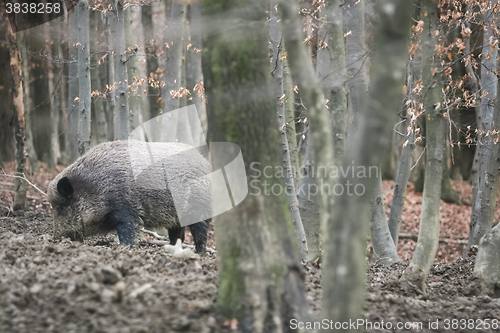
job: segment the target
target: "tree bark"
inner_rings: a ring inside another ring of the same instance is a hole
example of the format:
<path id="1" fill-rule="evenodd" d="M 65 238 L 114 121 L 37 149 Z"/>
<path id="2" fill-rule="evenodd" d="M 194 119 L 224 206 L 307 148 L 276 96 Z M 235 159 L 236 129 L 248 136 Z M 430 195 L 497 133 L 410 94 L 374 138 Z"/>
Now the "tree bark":
<path id="1" fill-rule="evenodd" d="M 24 142 L 25 138 L 25 124 L 24 113 L 23 90 L 23 86 L 21 70 L 21 58 L 16 34 L 14 33 L 10 24 L 7 24 L 7 38 L 9 43 L 10 63 L 12 82 L 11 91 L 13 100 L 15 129 L 16 147 L 15 165 L 16 167 L 16 176 L 20 177 L 24 177 L 24 173 L 26 160 L 25 146 Z M 15 193 L 13 207 L 13 211 L 21 210 L 25 210 L 27 205 L 26 194 L 27 187 L 25 179 L 15 178 L 14 187 Z"/>
<path id="2" fill-rule="evenodd" d="M 118 82 L 117 89 L 117 106 L 115 110 L 114 123 L 114 129 L 115 139 L 120 140 L 124 140 L 128 138 L 129 130 L 129 113 L 128 88 L 127 57 L 125 41 L 125 32 L 124 5 L 123 0 L 116 1 L 116 10 L 117 14 L 116 23 L 116 51 L 118 59 L 115 63 L 116 69 L 115 67 L 116 81 Z"/>
<path id="3" fill-rule="evenodd" d="M 500 224 L 498 224 L 493 228 L 486 232 L 485 236 L 480 239 L 479 247 L 475 262 L 474 275 L 480 279 L 482 288 L 486 293 L 491 293 L 495 297 L 500 296 L 500 254 L 498 250 L 500 246 Z"/>
<path id="4" fill-rule="evenodd" d="M 138 59 L 139 41 L 140 36 L 138 31 L 133 29 L 141 26 L 139 22 L 134 22 L 132 18 L 132 11 L 140 11 L 140 7 L 130 6 L 124 11 L 125 46 L 130 50 L 130 55 L 128 55 L 127 66 L 127 81 L 131 88 L 131 92 L 128 98 L 129 106 L 129 128 L 131 132 L 133 130 L 143 122 L 143 118 L 140 97 L 140 86 L 138 85 L 139 75 L 139 63 Z"/>
<path id="5" fill-rule="evenodd" d="M 285 113 L 284 91 L 283 76 L 283 64 L 281 60 L 282 32 L 277 6 L 279 0 L 271 0 L 270 16 L 269 45 L 271 57 L 270 68 L 273 81 L 275 102 L 276 106 L 279 131 L 281 136 L 281 145 L 284 173 L 285 189 L 291 217 L 294 227 L 300 254 L 303 261 L 307 262 L 310 260 L 308 246 L 303 224 L 301 219 L 294 180 L 286 130 Z"/>
<path id="6" fill-rule="evenodd" d="M 89 7 L 88 0 L 82 0 L 77 4 L 78 36 L 78 69 L 79 97 L 77 142 L 78 150 L 80 156 L 84 155 L 90 148 L 91 122 L 91 90 L 90 57 L 89 24 Z"/>
<path id="7" fill-rule="evenodd" d="M 78 58 L 79 51 L 78 42 L 79 42 L 78 31 L 79 27 L 77 14 L 78 8 L 68 13 L 67 28 L 69 32 L 69 54 L 70 60 L 68 66 L 68 105 L 66 131 L 66 152 L 67 162 L 70 164 L 79 157 L 77 140 L 79 107 L 80 102 L 78 97 L 79 93 L 79 86 L 78 67 L 79 63 Z"/>
<path id="8" fill-rule="evenodd" d="M 264 1 L 231 1 L 216 0 L 202 2 L 202 8 L 205 37 L 203 41 L 202 64 L 207 100 L 207 111 L 209 123 L 209 142 L 228 141 L 240 146 L 248 176 L 248 183 L 254 182 L 252 192 L 239 205 L 217 217 L 215 223 L 218 260 L 219 284 L 218 307 L 224 318 L 238 318 L 238 330 L 245 332 L 289 332 L 289 319 L 296 318 L 300 321 L 308 321 L 307 302 L 304 296 L 302 270 L 296 246 L 293 225 L 289 217 L 287 201 L 283 192 L 278 195 L 264 195 L 266 181 L 268 190 L 273 187 L 284 189 L 283 180 L 273 175 L 260 179 L 252 179 L 253 171 L 249 169 L 251 163 L 260 163 L 260 167 L 281 167 L 279 150 L 280 140 L 276 125 L 275 107 L 269 73 L 268 40 L 269 31 L 266 26 L 266 8 L 270 5 Z M 227 26 L 233 27 L 228 33 Z M 222 68 L 225 74 L 221 75 Z"/>
<path id="9" fill-rule="evenodd" d="M 116 30 L 116 14 L 113 10 L 106 13 L 106 34 L 107 44 L 109 48 L 106 65 L 107 65 L 107 87 L 106 114 L 108 129 L 108 141 L 113 141 L 115 138 L 115 116 L 117 113 L 116 87 L 115 86 L 116 81 L 115 70 L 115 53 L 114 51 L 116 46 L 115 42 Z"/>
<path id="10" fill-rule="evenodd" d="M 372 201 L 372 216 L 371 231 L 373 247 L 378 263 L 389 266 L 399 261 L 396 246 L 390 233 L 387 221 L 383 197 L 382 186 L 382 178 L 379 176 L 375 185 L 373 198 Z"/>
<path id="11" fill-rule="evenodd" d="M 333 205 L 333 195 L 328 196 L 323 193 L 320 203 L 320 217 L 326 227 L 323 233 L 324 254 L 323 265 L 323 317 L 338 322 L 343 322 L 360 317 L 364 295 L 365 268 L 364 264 L 366 232 L 368 227 L 368 212 L 375 179 L 368 178 L 364 179 L 344 178 L 340 177 L 338 184 L 347 186 L 357 181 L 364 190 L 364 194 L 354 200 L 346 193 L 335 199 Z M 372 77 L 374 84 L 370 92 L 371 101 L 360 118 L 358 135 L 352 144 L 352 148 L 342 167 L 348 168 L 353 160 L 356 166 L 367 167 L 379 164 L 379 156 L 373 153 L 389 148 L 390 128 L 386 125 L 391 123 L 389 110 L 395 110 L 398 97 L 398 74 L 402 79 L 405 65 L 404 57 L 407 45 L 406 26 L 409 22 L 409 5 L 403 2 L 391 1 L 384 1 L 380 3 L 382 18 L 375 34 L 378 49 L 373 61 Z M 291 71 L 309 113 L 317 167 L 333 164 L 331 133 L 327 114 L 321 96 L 317 89 L 318 84 L 310 65 L 306 65 L 307 53 L 302 43 L 300 23 L 295 3 L 282 1 L 285 39 Z M 320 173 L 318 180 L 322 187 L 326 184 L 332 185 L 332 181 Z"/>
<path id="12" fill-rule="evenodd" d="M 434 68 L 438 67 L 439 59 L 435 52 L 437 41 L 435 32 L 439 27 L 437 0 L 422 0 L 422 11 L 429 14 L 423 17 L 424 25 L 422 40 L 423 69 L 422 74 L 423 87 L 427 90 L 424 95 L 424 105 L 426 120 L 426 167 L 418 241 L 413 257 L 408 268 L 403 276 L 403 281 L 414 285 L 425 293 L 425 283 L 438 247 L 439 237 L 439 213 L 441 193 L 441 185 L 443 173 L 443 164 L 445 160 L 445 122 L 440 105 L 442 100 L 439 77 L 432 74 Z"/>
<path id="13" fill-rule="evenodd" d="M 477 149 L 479 149 L 479 173 L 476 185 L 477 189 L 473 190 L 474 194 L 473 199 L 470 226 L 469 240 L 464 253 L 466 257 L 471 246 L 479 244 L 479 241 L 492 226 L 492 220 L 496 205 L 496 200 L 498 189 L 498 168 L 496 169 L 498 154 L 497 145 L 494 144 L 494 135 L 490 132 L 494 129 L 498 129 L 500 125 L 500 111 L 496 102 L 494 109 L 492 105 L 498 94 L 496 73 L 498 64 L 497 60 L 498 52 L 498 46 L 492 46 L 496 38 L 494 34 L 496 19 L 496 15 L 491 10 L 484 14 L 486 15 L 483 48 L 483 55 L 481 58 L 481 88 L 483 92 L 481 100 L 480 132 Z M 493 5 L 499 2 L 494 0 L 491 5 Z"/>
<path id="14" fill-rule="evenodd" d="M 346 36 L 346 59 L 348 80 L 347 85 L 349 92 L 350 118 L 347 134 L 350 137 L 355 131 L 355 123 L 357 115 L 361 112 L 364 104 L 363 98 L 368 95 L 368 78 L 366 66 L 369 52 L 366 46 L 365 29 L 365 4 L 366 0 L 346 0 L 345 13 L 346 30 L 351 33 Z"/>
<path id="15" fill-rule="evenodd" d="M 347 77 L 346 64 L 346 54 L 344 44 L 343 18 L 340 0 L 326 0 L 324 9 L 321 12 L 321 26 L 319 30 L 319 42 L 317 54 L 317 73 L 330 114 L 330 120 L 332 128 L 333 142 L 334 162 L 336 166 L 341 166 L 345 151 L 345 145 L 347 110 L 347 92 L 346 81 Z"/>
<path id="16" fill-rule="evenodd" d="M 26 125 L 26 148 L 28 155 L 28 159 L 30 167 L 29 169 L 30 173 L 36 173 L 40 172 L 40 168 L 38 162 L 38 157 L 34 147 L 33 140 L 33 134 L 31 128 L 31 114 L 32 106 L 30 86 L 30 80 L 29 65 L 27 51 L 25 42 L 29 33 L 28 30 L 25 30 L 19 34 L 21 36 L 18 41 L 22 64 L 21 66 L 23 78 L 24 98 L 25 119 Z"/>
<path id="17" fill-rule="evenodd" d="M 406 117 L 405 124 L 406 132 L 396 176 L 395 185 L 389 219 L 388 223 L 391 236 L 397 249 L 400 228 L 402 221 L 402 214 L 406 197 L 408 180 L 409 180 L 412 164 L 412 159 L 415 148 L 415 135 L 418 110 L 421 100 L 421 94 L 415 91 L 415 83 L 421 79 L 422 71 L 421 62 L 422 64 L 422 56 L 420 50 L 418 49 L 411 55 L 408 63 L 407 78 L 407 91 L 403 101 L 406 111 Z M 420 18 L 420 0 L 416 0 L 413 15 L 414 20 L 418 21 Z M 421 33 L 416 30 L 412 35 L 412 43 L 416 45 L 421 44 Z"/>

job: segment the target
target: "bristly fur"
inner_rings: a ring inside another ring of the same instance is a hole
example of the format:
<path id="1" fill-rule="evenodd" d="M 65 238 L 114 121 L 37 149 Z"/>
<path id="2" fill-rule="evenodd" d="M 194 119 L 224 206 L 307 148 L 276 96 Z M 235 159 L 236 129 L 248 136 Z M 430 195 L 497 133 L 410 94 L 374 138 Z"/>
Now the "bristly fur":
<path id="1" fill-rule="evenodd" d="M 65 236 L 75 240 L 81 240 L 85 237 L 104 233 L 117 229 L 120 241 L 128 244 L 140 227 L 153 228 L 164 227 L 169 231 L 169 235 L 183 238 L 183 232 L 176 212 L 188 213 L 211 206 L 211 193 L 209 180 L 203 177 L 211 172 L 209 164 L 201 154 L 188 145 L 179 143 L 153 143 L 122 141 L 114 141 L 98 145 L 65 169 L 49 184 L 48 197 L 51 204 L 54 221 L 54 238 Z M 197 251 L 203 253 L 205 249 L 209 219 L 190 225 Z M 183 200 L 174 204 L 170 189 L 175 189 L 177 193 L 182 193 Z M 170 237 L 173 245 L 177 238 Z M 162 161 L 157 163 L 160 156 Z M 141 172 L 139 176 L 137 170 Z"/>

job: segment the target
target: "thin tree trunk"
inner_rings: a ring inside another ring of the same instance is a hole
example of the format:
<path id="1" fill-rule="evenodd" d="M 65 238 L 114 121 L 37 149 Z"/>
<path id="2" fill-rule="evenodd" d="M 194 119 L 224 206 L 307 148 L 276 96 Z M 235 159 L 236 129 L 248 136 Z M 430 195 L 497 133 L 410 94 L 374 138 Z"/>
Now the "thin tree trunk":
<path id="1" fill-rule="evenodd" d="M 16 170 L 16 176 L 23 177 L 25 168 L 26 158 L 24 141 L 25 139 L 25 127 L 22 77 L 21 68 L 21 58 L 16 35 L 13 31 L 11 25 L 7 23 L 7 38 L 9 43 L 10 63 L 12 78 L 12 83 L 11 90 L 13 102 L 15 122 L 16 154 L 15 160 Z M 27 205 L 26 194 L 26 180 L 19 178 L 15 178 L 15 193 L 13 207 L 13 211 L 21 210 L 25 210 Z"/>
<path id="2" fill-rule="evenodd" d="M 471 181 L 473 188 L 473 193 L 472 202 L 474 204 L 478 187 L 480 159 L 480 145 L 476 146 L 476 147 L 471 170 Z M 470 77 L 470 90 L 474 93 L 480 90 L 478 78 L 470 60 L 465 65 L 466 72 Z M 482 101 L 480 104 L 477 100 L 474 106 L 477 128 L 480 134 L 482 130 L 482 115 L 481 117 Z M 471 54 L 472 52 L 470 42 L 471 44 L 471 34 L 464 37 L 465 49 L 465 54 Z M 467 2 L 466 9 L 466 13 L 473 13 L 472 3 Z M 471 29 L 471 25 L 469 20 L 466 20 L 466 24 L 467 28 Z M 491 17 L 491 11 L 487 11 L 486 17 Z M 487 29 L 490 35 L 492 33 L 491 29 Z M 483 44 L 485 40 L 486 35 L 483 35 Z M 486 80 L 491 82 L 491 78 L 487 77 Z M 482 50 L 488 47 L 485 45 Z M 483 56 L 482 61 L 486 61 Z M 496 86 L 496 80 L 494 84 Z"/>
<path id="3" fill-rule="evenodd" d="M 200 119 L 204 133 L 197 133 L 193 127 L 192 133 L 196 136 L 193 138 L 195 142 L 201 143 L 206 141 L 205 136 L 207 129 L 207 120 L 205 100 L 203 85 L 203 77 L 201 59 L 202 41 L 201 20 L 200 1 L 196 1 L 190 4 L 189 16 L 190 46 L 187 50 L 186 71 L 186 83 L 187 87 L 191 92 L 192 98 L 197 110 L 199 119 Z"/>
<path id="4" fill-rule="evenodd" d="M 389 219 L 388 223 L 390 232 L 396 248 L 398 245 L 399 233 L 402 221 L 402 214 L 407 192 L 407 186 L 411 171 L 413 154 L 415 150 L 415 137 L 416 123 L 419 105 L 421 101 L 421 94 L 415 91 L 415 83 L 421 79 L 422 65 L 422 56 L 419 49 L 411 55 L 408 63 L 407 78 L 407 91 L 403 103 L 406 109 L 406 119 L 405 124 L 406 132 L 396 176 L 395 185 Z M 416 0 L 412 16 L 414 20 L 420 20 L 420 0 Z M 421 33 L 416 29 L 412 35 L 412 42 L 417 45 L 421 43 Z"/>
<path id="5" fill-rule="evenodd" d="M 288 142 L 286 134 L 285 109 L 283 77 L 283 64 L 281 60 L 282 31 L 279 15 L 277 11 L 278 0 L 271 0 L 271 15 L 269 38 L 270 40 L 269 45 L 271 57 L 270 69 L 273 80 L 274 92 L 281 143 L 282 156 L 284 171 L 285 189 L 292 221 L 293 222 L 299 250 L 302 260 L 306 262 L 310 260 L 308 246 L 306 236 L 300 214 L 293 175 Z"/>
<path id="6" fill-rule="evenodd" d="M 88 0 L 81 0 L 77 6 L 78 28 L 78 40 L 79 44 L 78 49 L 78 72 L 79 92 L 78 135 L 77 133 L 78 151 L 80 156 L 84 155 L 90 148 L 91 120 L 91 94 L 90 59 L 89 23 L 89 7 Z"/>
<path id="7" fill-rule="evenodd" d="M 140 86 L 136 85 L 139 79 L 139 63 L 137 54 L 139 50 L 139 37 L 138 32 L 133 29 L 141 23 L 139 22 L 134 24 L 132 11 L 140 11 L 140 7 L 130 6 L 124 11 L 125 46 L 131 49 L 131 53 L 128 57 L 127 64 L 127 69 L 128 83 L 132 86 L 132 90 L 128 98 L 129 106 L 130 110 L 129 115 L 129 128 L 131 132 L 143 122 L 142 112 L 140 98 Z"/>
<path id="8" fill-rule="evenodd" d="M 162 97 L 165 101 L 165 110 L 166 112 L 175 110 L 179 108 L 179 98 L 174 96 L 173 91 L 178 92 L 181 86 L 182 70 L 182 52 L 184 29 L 187 14 L 186 5 L 180 2 L 173 2 L 171 6 L 171 13 L 170 20 L 167 26 L 166 37 L 168 47 L 167 52 L 167 64 L 165 80 L 166 85 L 162 92 Z"/>
<path id="9" fill-rule="evenodd" d="M 374 193 L 372 201 L 372 211 L 371 236 L 374 251 L 378 262 L 384 265 L 390 266 L 392 264 L 399 261 L 396 246 L 390 233 L 388 226 L 383 198 L 382 185 L 382 178 L 379 176 L 374 189 Z"/>
<path id="10" fill-rule="evenodd" d="M 33 134 L 31 128 L 31 117 L 32 104 L 30 86 L 30 82 L 29 65 L 27 51 L 25 42 L 29 32 L 29 30 L 25 30 L 18 34 L 21 36 L 18 41 L 22 64 L 21 68 L 23 74 L 24 102 L 25 115 L 26 127 L 26 148 L 28 155 L 28 159 L 30 167 L 29 169 L 30 173 L 36 173 L 40 172 L 40 168 L 38 162 L 38 157 L 34 147 L 33 140 Z"/>
<path id="11" fill-rule="evenodd" d="M 479 174 L 477 180 L 476 187 L 473 191 L 473 199 L 470 226 L 469 240 L 465 252 L 466 257 L 471 246 L 479 244 L 479 241 L 492 226 L 492 221 L 494 210 L 496 206 L 496 199 L 498 184 L 498 170 L 493 170 L 496 163 L 494 159 L 498 157 L 494 143 L 494 136 L 490 133 L 493 129 L 495 118 L 499 117 L 495 102 L 495 110 L 493 110 L 492 101 L 494 101 L 498 95 L 497 86 L 498 86 L 496 73 L 498 64 L 497 62 L 498 50 L 497 46 L 492 46 L 495 41 L 494 33 L 497 14 L 492 13 L 491 10 L 484 14 L 487 19 L 485 22 L 486 27 L 483 40 L 483 55 L 481 59 L 482 64 L 481 69 L 481 88 L 482 90 L 480 122 L 478 126 L 480 130 L 477 149 L 479 149 L 478 157 L 479 159 Z M 495 0 L 491 4 L 494 5 L 499 1 Z"/>
<path id="12" fill-rule="evenodd" d="M 436 54 L 437 37 L 434 33 L 439 27 L 437 0 L 422 0 L 422 12 L 429 13 L 422 18 L 424 22 L 424 29 L 422 37 L 422 45 L 423 65 L 422 76 L 423 86 L 426 91 L 424 95 L 424 105 L 426 121 L 426 167 L 419 233 L 415 252 L 408 268 L 403 275 L 403 281 L 414 285 L 425 293 L 425 282 L 436 254 L 439 240 L 439 213 L 441 193 L 441 185 L 443 173 L 443 163 L 445 163 L 445 120 L 442 113 L 441 104 L 441 90 L 438 76 L 433 75 L 432 70 L 438 66 L 439 60 Z"/>
<path id="13" fill-rule="evenodd" d="M 116 26 L 116 51 L 118 59 L 115 64 L 116 81 L 118 81 L 117 92 L 117 106 L 114 118 L 114 129 L 115 139 L 120 140 L 124 140 L 128 138 L 129 130 L 129 113 L 128 88 L 127 58 L 125 40 L 125 32 L 124 5 L 123 0 L 116 1 L 117 6 L 116 9 L 117 13 Z"/>
<path id="14" fill-rule="evenodd" d="M 44 24 L 44 31 L 46 55 L 48 60 L 47 65 L 47 80 L 50 104 L 50 112 L 51 118 L 50 122 L 51 126 L 50 133 L 50 145 L 48 166 L 49 170 L 54 170 L 60 156 L 59 141 L 59 113 L 60 109 L 59 100 L 59 92 L 58 88 L 60 76 L 55 73 L 57 66 L 54 59 L 53 44 L 53 37 L 51 34 L 51 27 L 49 23 Z"/>
<path id="15" fill-rule="evenodd" d="M 285 57 L 282 61 L 283 67 L 283 77 L 284 99 L 286 129 L 286 133 L 290 155 L 290 160 L 292 168 L 292 172 L 295 184 L 295 188 L 298 189 L 300 181 L 299 168 L 299 160 L 297 142 L 297 137 L 295 116 L 293 84 L 289 68 L 288 62 Z M 287 49 L 282 44 L 282 55 Z"/>
<path id="16" fill-rule="evenodd" d="M 135 37 L 135 44 L 137 48 L 136 55 L 138 61 L 137 66 L 137 74 L 139 79 L 141 80 L 137 88 L 137 94 L 140 99 L 140 106 L 142 113 L 142 118 L 141 122 L 145 122 L 151 118 L 151 113 L 148 95 L 147 68 L 147 53 L 145 47 L 145 42 L 144 27 L 142 19 L 142 11 L 144 10 L 144 6 L 135 8 L 132 12 L 132 31 L 134 31 Z M 147 80 L 143 82 L 144 78 Z"/>
<path id="17" fill-rule="evenodd" d="M 116 34 L 116 14 L 113 10 L 106 13 L 107 39 L 107 44 L 109 48 L 107 59 L 107 81 L 108 91 L 106 108 L 107 112 L 106 119 L 107 117 L 108 131 L 108 141 L 111 141 L 115 139 L 115 116 L 117 113 L 116 103 L 117 105 L 116 96 L 115 77 L 115 57 L 114 52 L 116 45 L 114 42 Z"/>
<path id="18" fill-rule="evenodd" d="M 69 33 L 69 52 L 70 60 L 68 66 L 68 106 L 67 113 L 66 136 L 66 150 L 67 162 L 71 163 L 77 159 L 79 155 L 78 152 L 77 140 L 79 107 L 80 102 L 78 97 L 79 93 L 78 60 L 78 56 L 79 50 L 78 45 L 78 20 L 77 16 L 78 8 L 68 13 L 67 26 Z"/>

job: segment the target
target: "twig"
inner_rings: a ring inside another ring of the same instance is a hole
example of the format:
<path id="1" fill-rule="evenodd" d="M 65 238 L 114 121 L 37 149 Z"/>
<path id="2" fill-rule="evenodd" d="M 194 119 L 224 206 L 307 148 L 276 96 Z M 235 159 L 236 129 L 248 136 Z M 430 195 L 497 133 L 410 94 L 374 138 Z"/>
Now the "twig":
<path id="1" fill-rule="evenodd" d="M 45 196 L 47 196 L 47 194 L 41 190 L 35 185 L 29 181 L 26 177 L 24 173 L 23 172 L 22 176 L 10 175 L 9 176 L 1 166 L 0 168 L 4 174 L 0 176 L 4 176 L 12 178 L 16 178 L 25 180 L 28 184 L 37 190 Z"/>
<path id="2" fill-rule="evenodd" d="M 35 197 L 27 195 L 28 200 L 29 199 L 38 200 L 42 200 L 45 198 L 41 197 Z M 12 190 L 0 189 L 1 192 L 13 193 L 17 193 L 16 192 Z"/>
<path id="3" fill-rule="evenodd" d="M 443 238 L 444 239 L 439 239 L 439 242 L 442 243 L 448 243 L 463 244 L 467 244 L 468 242 L 468 240 L 461 239 L 457 239 Z M 418 240 L 418 237 L 419 236 L 408 233 L 400 233 L 399 236 L 399 238 L 410 239 L 416 241 Z"/>

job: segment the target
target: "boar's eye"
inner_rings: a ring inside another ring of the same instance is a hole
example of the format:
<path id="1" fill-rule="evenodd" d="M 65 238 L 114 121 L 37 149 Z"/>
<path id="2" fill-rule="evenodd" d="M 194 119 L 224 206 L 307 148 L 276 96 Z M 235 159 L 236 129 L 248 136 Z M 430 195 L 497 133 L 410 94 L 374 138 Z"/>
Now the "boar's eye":
<path id="1" fill-rule="evenodd" d="M 68 198 L 72 195 L 74 191 L 73 187 L 70 182 L 70 180 L 66 177 L 64 177 L 60 179 L 57 184 L 57 189 L 59 193 L 63 196 Z"/>

